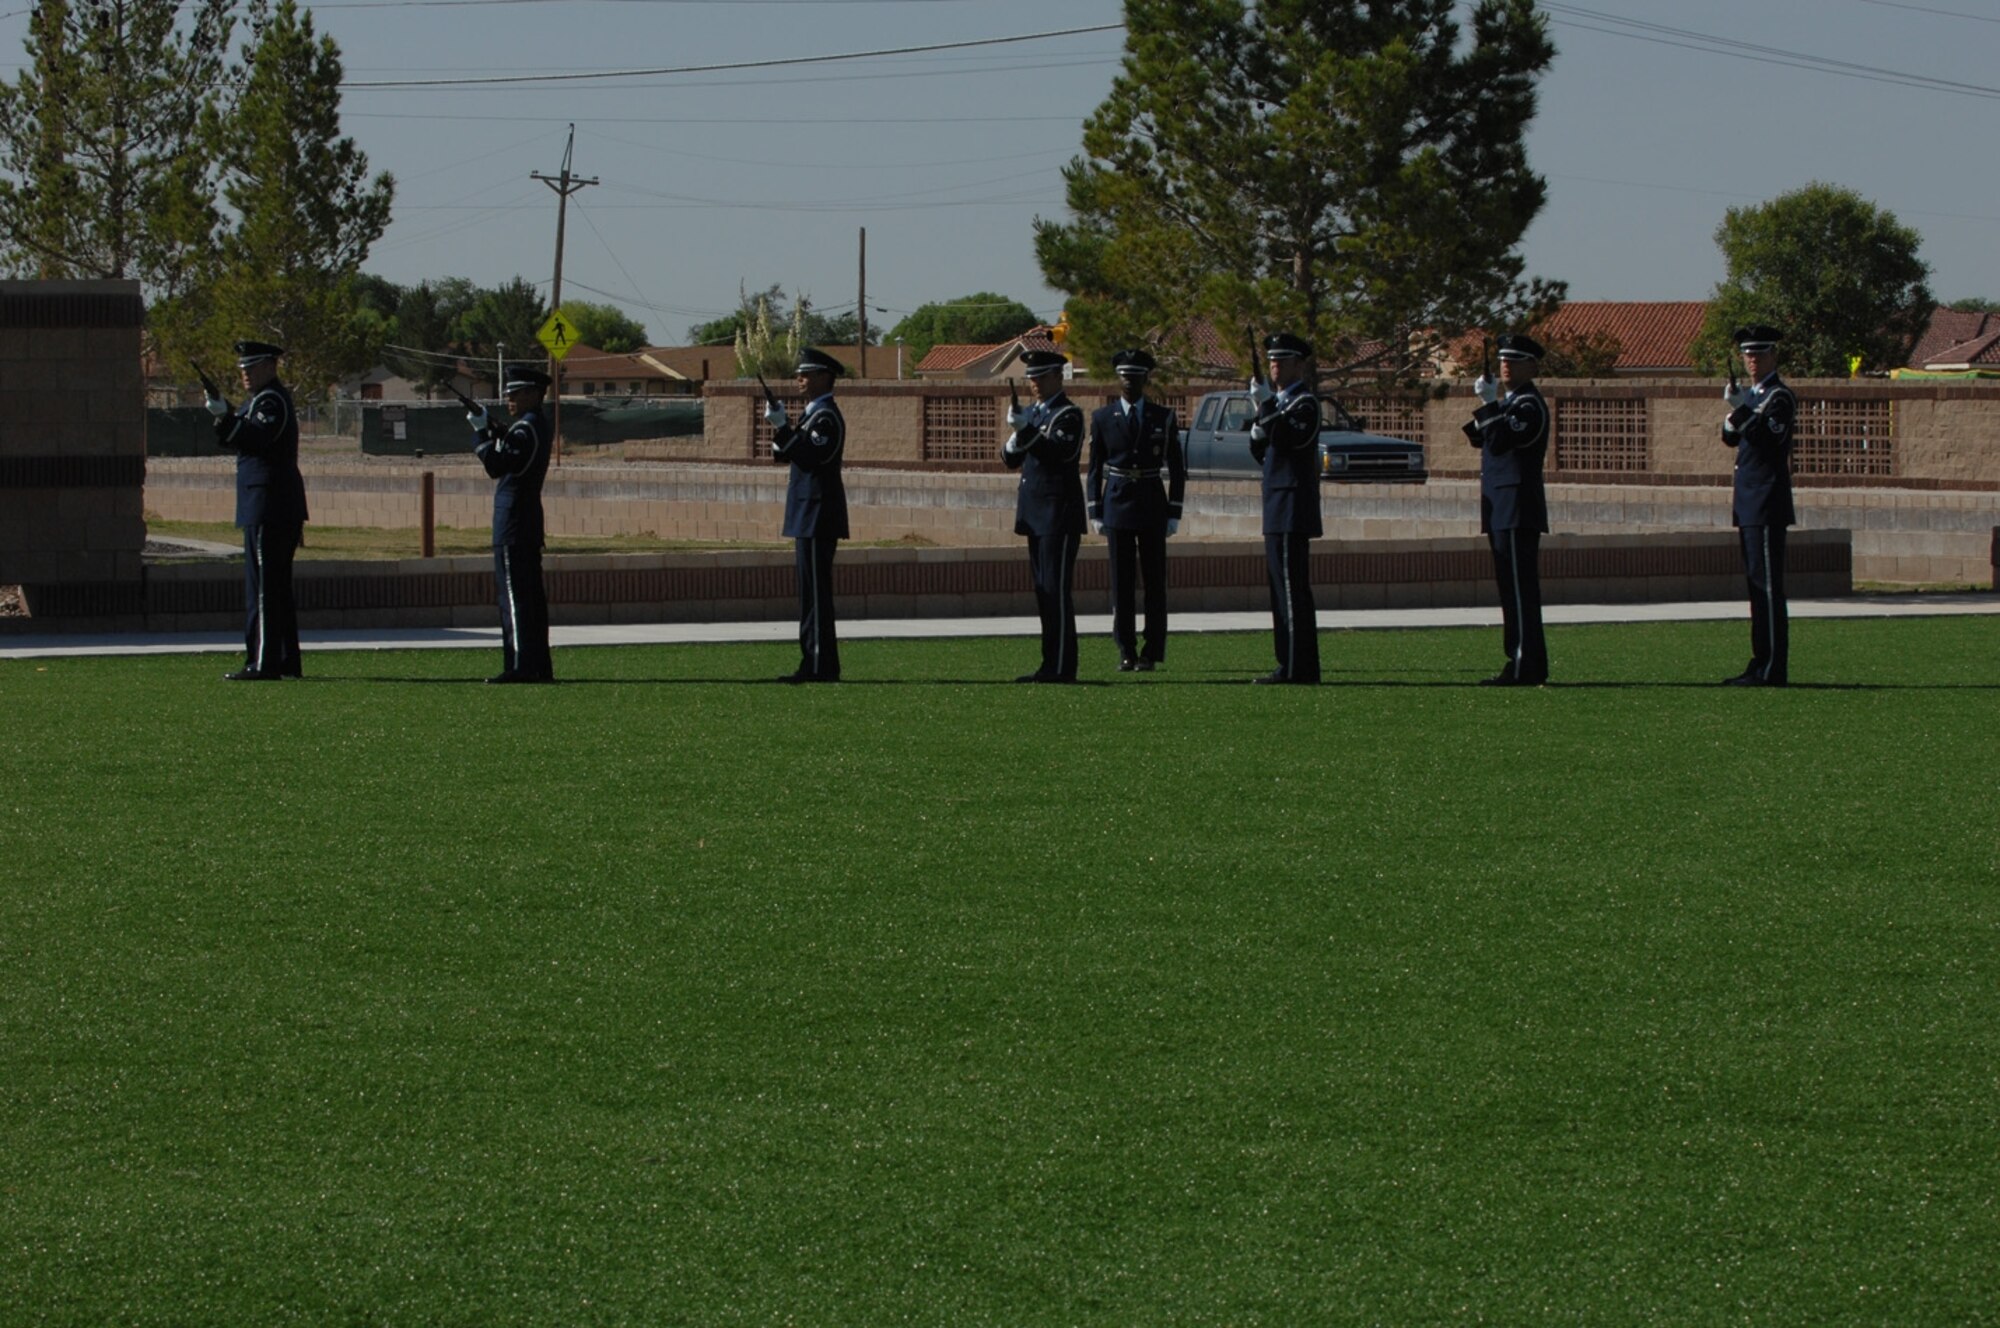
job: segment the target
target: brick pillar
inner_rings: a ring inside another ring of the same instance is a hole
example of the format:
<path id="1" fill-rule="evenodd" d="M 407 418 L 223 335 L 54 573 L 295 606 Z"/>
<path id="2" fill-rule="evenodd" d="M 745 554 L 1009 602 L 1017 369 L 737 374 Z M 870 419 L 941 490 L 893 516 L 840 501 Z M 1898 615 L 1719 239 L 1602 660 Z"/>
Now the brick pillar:
<path id="1" fill-rule="evenodd" d="M 21 584 L 29 617 L 73 620 L 127 617 L 143 612 L 145 408 L 140 341 L 144 309 L 137 281 L 0 282 L 0 584 Z"/>

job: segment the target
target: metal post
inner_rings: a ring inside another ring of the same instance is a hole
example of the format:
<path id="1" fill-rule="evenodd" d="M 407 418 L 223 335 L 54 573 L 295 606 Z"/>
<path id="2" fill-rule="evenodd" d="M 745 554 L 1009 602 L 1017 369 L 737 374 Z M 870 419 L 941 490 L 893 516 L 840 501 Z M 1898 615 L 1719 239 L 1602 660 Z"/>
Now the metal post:
<path id="1" fill-rule="evenodd" d="M 859 230 L 859 276 L 857 306 L 857 333 L 859 362 L 857 378 L 867 378 L 867 353 L 868 343 L 866 309 L 866 229 L 862 226 Z"/>
<path id="2" fill-rule="evenodd" d="M 420 500 L 421 556 L 427 559 L 435 557 L 435 509 L 434 472 L 427 470 L 421 474 Z"/>

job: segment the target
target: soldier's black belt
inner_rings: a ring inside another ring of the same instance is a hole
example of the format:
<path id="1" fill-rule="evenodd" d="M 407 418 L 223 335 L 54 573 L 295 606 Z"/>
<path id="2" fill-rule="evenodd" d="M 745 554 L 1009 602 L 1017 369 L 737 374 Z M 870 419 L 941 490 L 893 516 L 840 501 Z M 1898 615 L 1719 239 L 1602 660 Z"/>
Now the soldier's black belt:
<path id="1" fill-rule="evenodd" d="M 1147 469 L 1108 467 L 1108 473 L 1114 476 L 1126 479 L 1149 479 L 1159 477 L 1162 473 L 1161 469 Z"/>

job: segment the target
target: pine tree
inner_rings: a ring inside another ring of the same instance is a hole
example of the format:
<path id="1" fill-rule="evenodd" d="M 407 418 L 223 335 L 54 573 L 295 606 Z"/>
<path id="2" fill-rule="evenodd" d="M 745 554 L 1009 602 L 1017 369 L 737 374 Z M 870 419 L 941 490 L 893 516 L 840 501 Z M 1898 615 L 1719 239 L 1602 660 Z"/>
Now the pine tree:
<path id="1" fill-rule="evenodd" d="M 1169 353 L 1189 351 L 1189 324 L 1207 319 L 1235 343 L 1245 325 L 1293 330 L 1315 342 L 1322 372 L 1338 376 L 1361 355 L 1374 354 L 1372 368 L 1411 376 L 1441 342 L 1467 329 L 1524 325 L 1561 299 L 1560 284 L 1522 279 L 1521 237 L 1545 201 L 1544 182 L 1528 168 L 1522 137 L 1535 109 L 1534 83 L 1555 54 L 1533 0 L 1477 0 L 1466 39 L 1447 0 L 1126 0 L 1126 55 L 1109 97 L 1085 123 L 1084 154 L 1064 170 L 1072 222 L 1036 221 L 1037 255 L 1049 284 L 1066 292 L 1076 345 L 1088 363 L 1102 363 L 1118 345 L 1162 335 Z"/>
<path id="2" fill-rule="evenodd" d="M 380 322 L 362 316 L 355 285 L 360 265 L 389 222 L 394 180 L 385 173 L 369 179 L 366 156 L 339 129 L 341 61 L 335 42 L 315 35 L 312 18 L 292 0 L 281 0 L 274 11 L 255 6 L 242 91 L 223 133 L 224 198 L 234 218 L 222 239 L 212 280 L 155 325 L 162 341 L 219 355 L 219 347 L 238 336 L 265 339 L 287 346 L 286 380 L 308 397 L 322 393 L 342 376 L 370 368 L 379 354 Z"/>
<path id="3" fill-rule="evenodd" d="M 28 63 L 14 84 L 0 86 L 0 251 L 0 262 L 13 271 L 45 278 L 137 278 L 151 297 L 180 291 L 210 247 L 217 222 L 214 200 L 218 76 L 233 24 L 231 0 L 200 0 L 188 7 L 169 0 L 43 0 L 33 8 L 26 44 Z"/>

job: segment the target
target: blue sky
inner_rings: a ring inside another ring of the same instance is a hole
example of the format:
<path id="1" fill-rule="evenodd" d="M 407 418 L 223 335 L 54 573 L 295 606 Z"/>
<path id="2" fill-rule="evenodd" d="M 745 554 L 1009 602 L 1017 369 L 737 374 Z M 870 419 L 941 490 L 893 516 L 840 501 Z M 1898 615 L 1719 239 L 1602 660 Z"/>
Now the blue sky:
<path id="1" fill-rule="evenodd" d="M 567 124 L 576 123 L 576 171 L 602 181 L 572 199 L 564 293 L 626 306 L 659 342 L 680 341 L 689 324 L 734 306 L 739 282 L 805 291 L 821 306 L 851 307 L 857 290 L 857 229 L 867 227 L 870 321 L 886 325 L 921 302 L 994 289 L 1052 315 L 1061 297 L 1043 286 L 1031 252 L 1031 219 L 1062 213 L 1059 167 L 1077 151 L 1080 122 L 1102 98 L 1116 69 L 1121 35 L 1105 32 L 1007 46 L 767 71 L 734 71 L 504 87 L 361 88 L 364 82 L 691 66 L 969 40 L 1118 23 L 1117 0 L 335 0 L 312 7 L 318 27 L 339 42 L 347 64 L 346 126 L 377 168 L 398 177 L 396 218 L 366 267 L 399 282 L 456 274 L 489 284 L 519 274 L 545 284 L 552 268 L 556 196 L 528 174 L 559 169 Z M 1552 193 L 1524 248 L 1533 274 L 1568 280 L 1574 299 L 1705 298 L 1722 271 L 1712 234 L 1723 212 L 1818 179 L 1854 188 L 1921 232 L 1938 296 L 1999 295 L 2000 206 L 1977 118 L 2000 93 L 2000 6 L 1989 0 L 1675 0 L 1549 5 L 1560 55 L 1545 81 L 1529 153 Z M 0 3 L 0 41 L 18 63 L 25 13 Z M 1904 73 L 1969 85 L 1957 92 L 1896 82 Z M 1794 56 L 1848 62 L 1855 78 Z"/>

